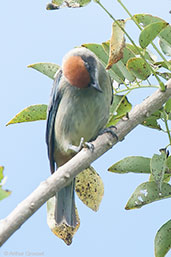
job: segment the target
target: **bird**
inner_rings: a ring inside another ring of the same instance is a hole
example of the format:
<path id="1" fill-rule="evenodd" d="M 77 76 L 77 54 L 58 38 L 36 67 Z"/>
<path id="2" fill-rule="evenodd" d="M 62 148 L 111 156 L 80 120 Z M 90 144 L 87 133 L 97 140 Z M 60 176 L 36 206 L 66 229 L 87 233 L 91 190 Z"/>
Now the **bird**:
<path id="1" fill-rule="evenodd" d="M 56 169 L 64 164 L 71 159 L 74 155 L 78 153 L 82 146 L 83 142 L 90 142 L 96 138 L 104 128 L 109 118 L 110 107 L 113 99 L 112 81 L 109 74 L 94 53 L 85 47 L 78 47 L 69 51 L 63 58 L 62 65 L 54 77 L 54 81 L 50 97 L 47 113 L 46 136 L 47 149 L 51 173 L 54 173 Z M 57 226 L 64 224 L 67 226 L 75 228 L 77 223 L 75 208 L 75 178 L 71 183 L 60 190 L 55 196 L 55 211 L 54 216 Z"/>

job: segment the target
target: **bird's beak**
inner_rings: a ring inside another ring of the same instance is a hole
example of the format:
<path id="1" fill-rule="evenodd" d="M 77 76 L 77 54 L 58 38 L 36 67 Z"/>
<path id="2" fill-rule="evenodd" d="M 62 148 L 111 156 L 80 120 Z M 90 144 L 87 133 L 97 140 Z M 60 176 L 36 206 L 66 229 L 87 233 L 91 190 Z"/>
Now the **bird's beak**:
<path id="1" fill-rule="evenodd" d="M 97 81 L 91 84 L 91 86 L 95 88 L 97 90 L 102 93 L 102 90 L 98 82 Z"/>

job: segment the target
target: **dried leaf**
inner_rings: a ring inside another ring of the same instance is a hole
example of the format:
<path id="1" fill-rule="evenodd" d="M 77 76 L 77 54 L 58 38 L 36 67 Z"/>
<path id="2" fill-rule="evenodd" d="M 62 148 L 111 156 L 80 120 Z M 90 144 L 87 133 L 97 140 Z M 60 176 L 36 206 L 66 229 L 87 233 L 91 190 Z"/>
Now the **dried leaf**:
<path id="1" fill-rule="evenodd" d="M 106 69 L 110 69 L 111 68 L 113 64 L 117 63 L 119 60 L 123 58 L 123 50 L 125 46 L 125 43 L 124 32 L 120 27 L 121 26 L 124 30 L 125 23 L 125 20 L 118 20 L 116 24 L 116 22 L 115 21 L 112 25 L 112 34 L 110 42 L 110 50 L 108 63 L 106 67 Z M 118 27 L 118 22 L 121 25 L 119 26 Z"/>

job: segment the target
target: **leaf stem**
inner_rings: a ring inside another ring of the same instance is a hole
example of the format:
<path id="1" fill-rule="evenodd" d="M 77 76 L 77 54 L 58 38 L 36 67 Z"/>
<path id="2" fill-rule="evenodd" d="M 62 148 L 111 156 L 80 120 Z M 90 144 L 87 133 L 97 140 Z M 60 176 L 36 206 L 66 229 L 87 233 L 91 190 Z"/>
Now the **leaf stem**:
<path id="1" fill-rule="evenodd" d="M 118 93 L 116 94 L 121 93 L 128 91 L 129 89 L 129 92 L 136 89 L 145 88 L 158 88 L 158 86 L 154 85 L 143 85 L 139 86 L 135 85 L 137 86 L 130 87 L 126 89 L 116 90 L 114 90 Z"/>
<path id="2" fill-rule="evenodd" d="M 163 113 L 164 121 L 165 125 L 168 136 L 170 144 L 171 146 L 171 136 L 168 124 L 167 119 L 167 115 L 165 111 L 163 109 Z"/>

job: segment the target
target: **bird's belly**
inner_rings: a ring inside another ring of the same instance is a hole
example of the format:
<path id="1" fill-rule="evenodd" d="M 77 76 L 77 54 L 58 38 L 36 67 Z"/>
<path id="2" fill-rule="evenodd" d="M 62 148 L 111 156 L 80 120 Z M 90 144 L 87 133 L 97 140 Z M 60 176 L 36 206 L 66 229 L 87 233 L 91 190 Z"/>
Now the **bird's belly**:
<path id="1" fill-rule="evenodd" d="M 93 139 L 97 136 L 99 132 L 105 125 L 108 119 L 109 111 L 109 103 L 102 104 L 101 99 L 94 97 L 94 98 L 89 96 L 88 102 L 85 95 L 81 100 L 79 95 L 79 104 L 76 97 L 76 99 L 68 98 L 72 99 L 66 103 L 65 99 L 61 99 L 63 100 L 60 104 L 56 117 L 55 126 L 55 136 L 56 146 L 60 152 L 68 152 L 68 145 L 73 145 L 78 146 L 82 136 L 86 142 L 87 142 Z"/>

